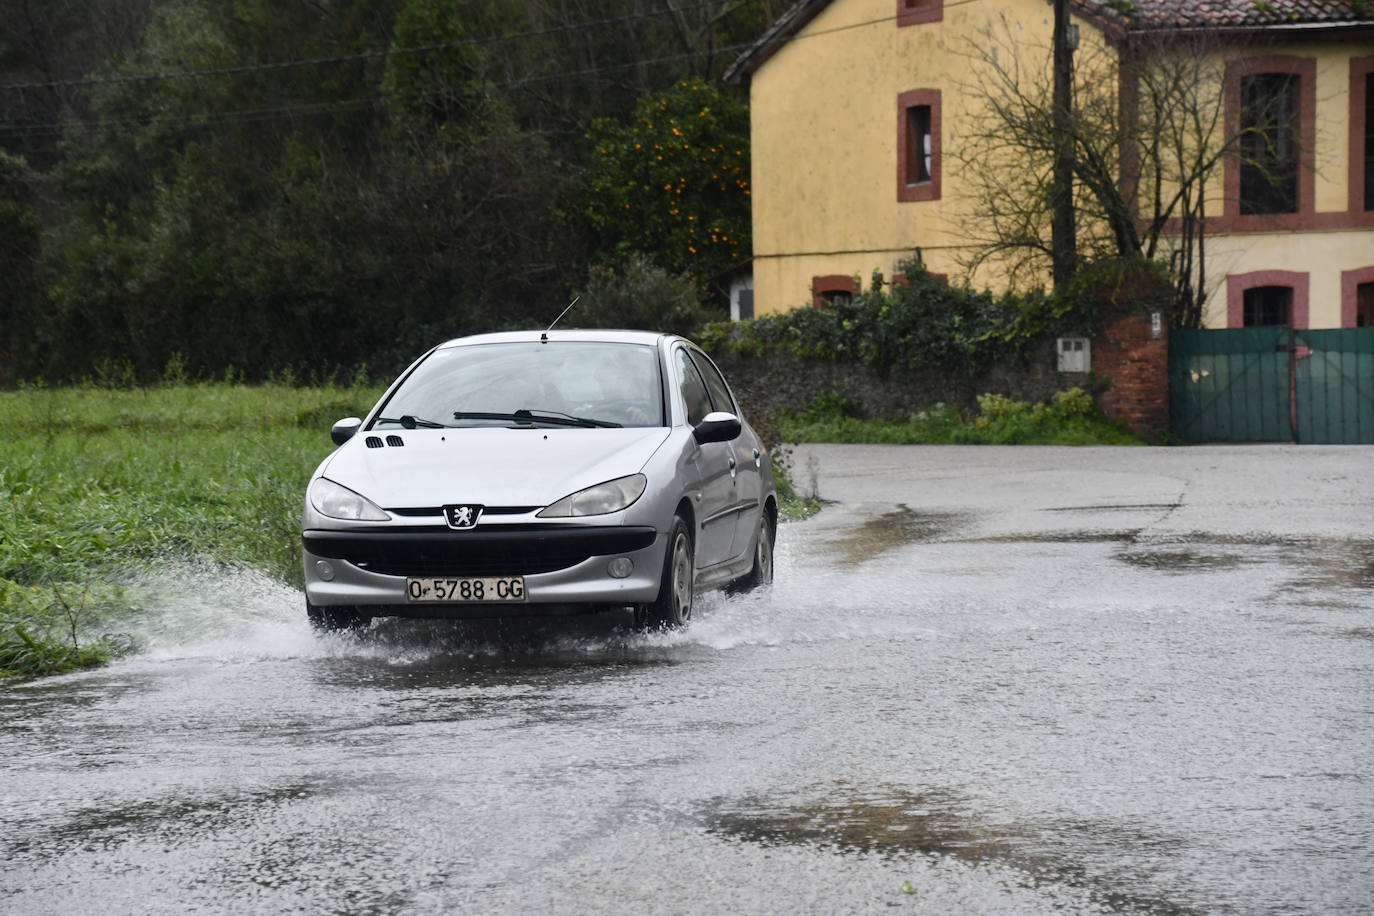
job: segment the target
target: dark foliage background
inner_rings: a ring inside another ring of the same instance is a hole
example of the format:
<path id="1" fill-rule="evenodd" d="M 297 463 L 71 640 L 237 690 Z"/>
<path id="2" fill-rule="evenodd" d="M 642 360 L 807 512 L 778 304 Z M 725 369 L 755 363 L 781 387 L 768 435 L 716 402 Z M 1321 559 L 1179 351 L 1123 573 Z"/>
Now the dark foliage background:
<path id="1" fill-rule="evenodd" d="M 134 381 L 157 377 L 171 364 L 193 377 L 323 376 L 364 363 L 387 373 L 439 338 L 476 331 L 548 323 L 575 290 L 653 270 L 696 290 L 702 309 L 720 308 L 719 273 L 748 255 L 748 115 L 738 91 L 721 86 L 717 76 L 789 4 L 786 0 L 176 0 L 0 0 L 0 382 L 87 379 Z"/>

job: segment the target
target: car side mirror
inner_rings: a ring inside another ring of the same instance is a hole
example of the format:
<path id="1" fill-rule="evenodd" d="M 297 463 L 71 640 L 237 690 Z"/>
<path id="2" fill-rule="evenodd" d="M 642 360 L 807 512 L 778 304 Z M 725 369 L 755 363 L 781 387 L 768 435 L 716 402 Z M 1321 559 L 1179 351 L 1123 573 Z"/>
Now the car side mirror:
<path id="1" fill-rule="evenodd" d="M 351 439 L 360 428 L 362 423 L 361 419 L 357 417 L 349 417 L 337 421 L 331 428 L 330 435 L 333 442 L 337 445 L 342 445 Z"/>
<path id="2" fill-rule="evenodd" d="M 739 437 L 742 431 L 742 421 L 732 413 L 717 411 L 707 414 L 700 424 L 695 427 L 693 435 L 696 441 L 700 444 L 731 441 Z"/>

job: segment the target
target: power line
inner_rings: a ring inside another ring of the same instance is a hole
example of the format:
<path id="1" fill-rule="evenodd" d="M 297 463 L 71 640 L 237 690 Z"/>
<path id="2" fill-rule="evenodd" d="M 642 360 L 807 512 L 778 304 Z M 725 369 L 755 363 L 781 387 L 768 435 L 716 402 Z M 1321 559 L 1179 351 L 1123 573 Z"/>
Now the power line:
<path id="1" fill-rule="evenodd" d="M 213 111 L 190 114 L 157 115 L 92 121 L 58 122 L 0 127 L 0 135 L 30 138 L 61 135 L 76 127 L 95 129 L 115 127 L 162 124 L 193 126 L 216 122 L 262 121 L 299 114 L 330 113 L 405 98 L 424 97 L 425 92 L 400 94 L 376 94 L 352 99 L 330 100 L 260 108 Z M 613 65 L 544 74 L 489 85 L 494 89 L 520 89 L 531 85 L 652 65 L 690 60 L 698 57 L 698 53 L 683 53 L 672 55 L 631 61 Z M 749 45 L 740 43 L 716 49 L 722 54 L 741 50 Z"/>
<path id="2" fill-rule="evenodd" d="M 125 126 L 162 124 L 195 126 L 212 123 L 255 122 L 299 115 L 332 113 L 402 98 L 422 96 L 424 92 L 402 95 L 381 95 L 259 108 L 170 115 L 154 115 L 117 119 L 0 126 L 0 136 L 20 137 L 32 139 L 62 135 L 75 127 L 94 129 Z M 606 66 L 543 74 L 489 85 L 494 89 L 520 89 L 531 85 L 652 65 L 690 60 L 700 56 L 697 51 L 654 58 L 642 59 Z M 402 49 L 396 53 L 408 53 L 480 43 L 488 43 L 576 30 L 597 25 L 649 18 L 652 13 L 583 23 L 578 26 L 486 39 Z M 276 69 L 287 66 L 361 59 L 368 56 L 384 56 L 387 52 L 368 52 L 346 57 L 290 62 L 213 71 L 198 71 L 169 75 L 165 78 L 197 77 L 227 72 Z M 788 40 L 808 39 L 895 21 L 897 16 L 891 15 L 793 36 Z M 737 0 L 714 0 L 692 7 L 669 8 L 667 12 L 680 12 L 724 5 Z M 714 49 L 717 54 L 737 52 L 753 46 L 756 42 L 743 42 Z M 945 8 L 965 5 L 979 0 L 953 0 L 944 4 Z M 124 79 L 131 81 L 158 79 L 159 75 L 142 75 Z"/>
<path id="3" fill-rule="evenodd" d="M 289 69 L 299 67 L 344 63 L 476 46 L 480 46 L 574 32 L 656 18 L 678 13 L 691 12 L 734 4 L 741 0 L 705 0 L 697 5 L 676 7 L 597 20 L 591 20 L 544 29 L 401 48 L 386 48 L 329 57 L 299 59 L 196 70 L 88 77 L 78 79 L 10 84 L 0 84 L 0 91 L 16 91 L 51 88 L 73 88 L 98 85 L 166 81 Z"/>

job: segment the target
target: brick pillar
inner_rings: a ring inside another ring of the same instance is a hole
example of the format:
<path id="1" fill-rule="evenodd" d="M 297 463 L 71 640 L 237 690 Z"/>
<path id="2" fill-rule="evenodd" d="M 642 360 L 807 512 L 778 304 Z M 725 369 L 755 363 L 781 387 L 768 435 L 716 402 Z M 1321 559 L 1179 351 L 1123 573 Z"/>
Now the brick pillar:
<path id="1" fill-rule="evenodd" d="M 1138 434 L 1149 436 L 1165 432 L 1169 429 L 1168 338 L 1167 324 L 1162 327 L 1158 337 L 1154 336 L 1151 314 L 1139 312 L 1120 318 L 1109 326 L 1092 342 L 1092 369 L 1099 380 L 1109 383 L 1096 399 L 1100 408 L 1108 418 L 1122 422 Z"/>

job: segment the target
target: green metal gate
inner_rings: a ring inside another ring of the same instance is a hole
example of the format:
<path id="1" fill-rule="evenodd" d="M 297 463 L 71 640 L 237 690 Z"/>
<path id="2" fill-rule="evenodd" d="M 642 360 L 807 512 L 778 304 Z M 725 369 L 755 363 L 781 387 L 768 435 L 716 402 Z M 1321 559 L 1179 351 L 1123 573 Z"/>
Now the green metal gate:
<path id="1" fill-rule="evenodd" d="M 1174 331 L 1170 339 L 1170 403 L 1173 431 L 1188 442 L 1288 442 L 1346 444 L 1374 444 L 1374 328 L 1307 330 L 1281 326 L 1223 330 Z"/>

